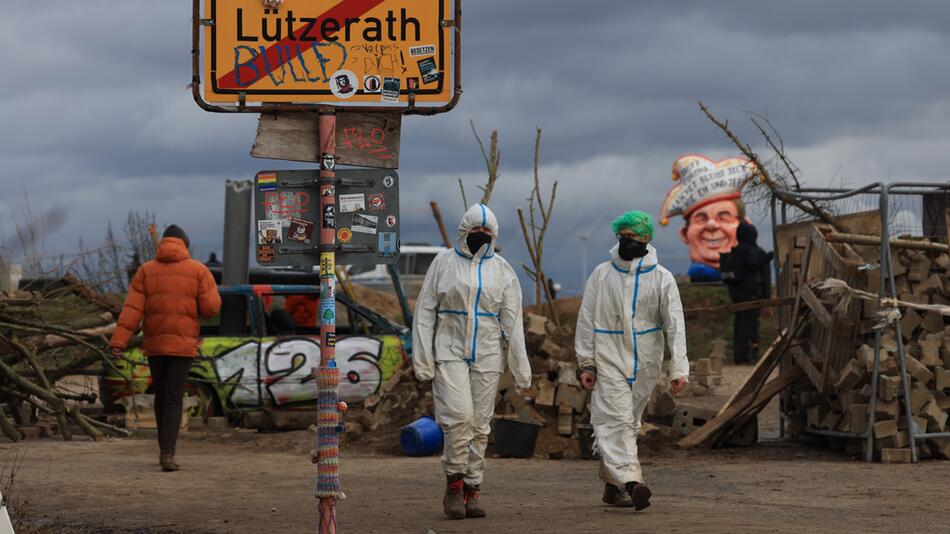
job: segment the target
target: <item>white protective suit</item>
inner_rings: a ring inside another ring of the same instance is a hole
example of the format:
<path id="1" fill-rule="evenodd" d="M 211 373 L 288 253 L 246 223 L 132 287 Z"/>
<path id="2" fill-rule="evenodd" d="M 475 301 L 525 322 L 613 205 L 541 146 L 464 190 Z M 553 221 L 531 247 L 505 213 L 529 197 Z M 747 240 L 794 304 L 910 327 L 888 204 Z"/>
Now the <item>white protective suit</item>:
<path id="1" fill-rule="evenodd" d="M 445 440 L 442 462 L 446 474 L 464 474 L 466 484 L 477 485 L 481 483 L 485 462 L 485 452 L 499 379 L 506 365 L 511 369 L 516 387 L 523 390 L 531 386 L 531 373 L 524 342 L 522 302 L 522 291 L 514 269 L 494 249 L 498 234 L 498 224 L 493 212 L 479 203 L 468 209 L 459 225 L 456 247 L 438 254 L 428 270 L 417 300 L 413 324 L 413 368 L 419 380 L 434 379 L 433 390 L 436 420 L 443 429 Z M 476 251 L 469 251 L 465 238 L 475 225 L 491 228 L 493 236 L 491 243 Z M 507 355 L 502 354 L 502 334 L 507 338 Z"/>
<path id="2" fill-rule="evenodd" d="M 601 457 L 600 477 L 605 481 L 620 487 L 631 481 L 644 482 L 637 454 L 636 441 L 641 424 L 641 417 L 659 377 L 664 353 L 664 335 L 668 341 L 672 356 L 669 372 L 670 380 L 687 377 L 689 371 L 682 306 L 674 277 L 668 270 L 658 265 L 656 250 L 649 244 L 647 256 L 630 261 L 621 260 L 616 245 L 611 251 L 613 260 L 601 264 L 593 271 L 586 284 L 576 329 L 575 347 L 580 369 L 596 369 L 596 381 L 591 400 L 591 423 L 594 429 L 595 446 Z"/>

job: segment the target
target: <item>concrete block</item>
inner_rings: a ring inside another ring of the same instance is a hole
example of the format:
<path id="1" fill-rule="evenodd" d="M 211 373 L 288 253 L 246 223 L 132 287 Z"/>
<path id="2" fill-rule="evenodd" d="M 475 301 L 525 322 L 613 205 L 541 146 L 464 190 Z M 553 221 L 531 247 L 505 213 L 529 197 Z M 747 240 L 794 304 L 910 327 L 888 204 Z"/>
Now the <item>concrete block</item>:
<path id="1" fill-rule="evenodd" d="M 721 375 L 723 369 L 724 363 L 724 358 L 715 357 L 710 359 L 710 374 L 717 375 Z"/>
<path id="2" fill-rule="evenodd" d="M 851 432 L 860 434 L 865 432 L 867 428 L 868 418 L 868 404 L 852 404 L 848 409 L 848 425 Z"/>
<path id="3" fill-rule="evenodd" d="M 876 422 L 873 426 L 873 431 L 875 439 L 881 439 L 896 435 L 898 431 L 897 419 L 887 419 Z"/>
<path id="4" fill-rule="evenodd" d="M 557 389 L 555 403 L 559 405 L 565 404 L 572 407 L 576 412 L 583 412 L 588 400 L 588 390 L 566 385 L 560 385 Z"/>
<path id="5" fill-rule="evenodd" d="M 723 444 L 727 446 L 748 447 L 756 444 L 758 440 L 758 425 L 757 416 L 750 419 L 741 429 L 729 437 Z"/>
<path id="6" fill-rule="evenodd" d="M 933 381 L 935 377 L 933 372 L 932 372 L 918 360 L 912 356 L 908 355 L 905 355 L 905 363 L 908 373 L 922 385 L 926 385 Z"/>
<path id="7" fill-rule="evenodd" d="M 555 405 L 556 386 L 550 381 L 546 379 L 539 380 L 537 385 L 538 389 L 538 393 L 534 401 L 536 405 L 551 407 Z"/>
<path id="8" fill-rule="evenodd" d="M 717 387 L 722 385 L 722 376 L 718 375 L 711 375 L 707 376 L 699 376 L 696 380 L 698 384 L 705 386 L 709 388 Z"/>
<path id="9" fill-rule="evenodd" d="M 209 417 L 207 420 L 207 425 L 210 430 L 221 431 L 228 429 L 228 421 L 227 417 Z"/>
<path id="10" fill-rule="evenodd" d="M 934 368 L 936 388 L 939 392 L 950 388 L 950 369 L 945 369 L 942 367 Z"/>
<path id="11" fill-rule="evenodd" d="M 911 450 L 909 449 L 885 448 L 881 450 L 881 462 L 886 464 L 901 463 L 911 463 L 912 459 Z"/>
<path id="12" fill-rule="evenodd" d="M 927 426 L 928 432 L 946 432 L 948 413 L 940 409 L 936 402 L 930 400 L 921 410 L 920 416 L 927 420 Z"/>
<path id="13" fill-rule="evenodd" d="M 710 359 L 724 359 L 727 357 L 726 350 L 727 342 L 723 339 L 714 339 L 710 344 Z"/>
<path id="14" fill-rule="evenodd" d="M 686 435 L 699 428 L 715 416 L 718 410 L 682 402 L 677 404 L 676 409 L 673 419 L 673 430 L 680 436 Z"/>

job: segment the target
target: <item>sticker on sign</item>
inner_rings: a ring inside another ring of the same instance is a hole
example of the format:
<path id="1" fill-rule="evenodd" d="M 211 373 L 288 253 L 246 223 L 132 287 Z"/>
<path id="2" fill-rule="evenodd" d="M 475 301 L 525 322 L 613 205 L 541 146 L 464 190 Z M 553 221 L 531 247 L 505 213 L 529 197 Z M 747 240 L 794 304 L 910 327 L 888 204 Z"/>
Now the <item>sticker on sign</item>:
<path id="1" fill-rule="evenodd" d="M 423 45 L 421 46 L 414 46 L 409 48 L 409 54 L 413 57 L 434 55 L 436 52 L 436 47 L 433 45 Z"/>
<path id="2" fill-rule="evenodd" d="M 406 67 L 410 57 L 431 57 L 436 66 L 432 70 L 446 74 L 437 82 L 413 91 L 415 106 L 443 107 L 452 101 L 455 89 L 452 77 L 455 60 L 453 43 L 455 27 L 444 22 L 454 20 L 456 0 L 285 0 L 279 9 L 267 9 L 260 0 L 203 0 L 204 7 L 201 19 L 212 23 L 202 25 L 205 39 L 204 62 L 205 100 L 215 103 L 291 103 L 296 104 L 379 105 L 383 91 L 383 102 L 409 103 L 407 78 L 414 76 Z M 384 80 L 394 79 L 388 86 L 400 88 L 398 94 L 387 93 Z"/>

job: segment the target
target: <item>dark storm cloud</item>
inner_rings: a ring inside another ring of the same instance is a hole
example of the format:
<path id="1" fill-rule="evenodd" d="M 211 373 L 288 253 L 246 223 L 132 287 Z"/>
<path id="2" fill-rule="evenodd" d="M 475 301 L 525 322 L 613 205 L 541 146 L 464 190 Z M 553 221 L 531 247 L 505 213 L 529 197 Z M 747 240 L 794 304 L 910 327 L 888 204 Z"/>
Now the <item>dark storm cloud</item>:
<path id="1" fill-rule="evenodd" d="M 526 261 L 513 210 L 526 201 L 530 185 L 534 126 L 543 126 L 542 173 L 546 184 L 560 179 L 559 198 L 547 247 L 547 271 L 573 287 L 579 286 L 579 237 L 603 214 L 636 207 L 655 213 L 669 184 L 669 169 L 676 155 L 694 151 L 722 157 L 736 152 L 720 132 L 701 115 L 696 100 L 703 100 L 757 148 L 762 146 L 747 120 L 746 110 L 770 117 L 811 185 L 822 185 L 832 177 L 856 184 L 885 179 L 936 180 L 950 166 L 950 3 L 859 1 L 819 2 L 566 2 L 467 0 L 463 19 L 464 95 L 453 113 L 434 117 L 408 117 L 403 124 L 401 176 L 404 241 L 436 241 L 428 200 L 440 201 L 451 226 L 462 212 L 455 178 L 463 177 L 473 200 L 485 169 L 468 123 L 470 117 L 486 141 L 491 129 L 499 129 L 502 149 L 502 176 L 492 204 L 503 223 L 502 244 L 513 265 Z M 256 116 L 218 115 L 198 110 L 185 86 L 190 81 L 190 2 L 104 2 L 105 1 L 12 3 L 0 20 L 0 179 L 8 187 L 0 200 L 0 238 L 9 238 L 12 214 L 21 211 L 20 184 L 26 185 L 34 202 L 64 205 L 66 225 L 44 239 L 49 252 L 73 250 L 79 237 L 99 240 L 108 220 L 123 221 L 129 210 L 156 211 L 159 220 L 187 225 L 194 242 L 208 251 L 220 245 L 224 180 L 250 177 L 260 168 L 299 168 L 298 164 L 251 159 L 247 154 L 254 137 Z M 680 272 L 688 265 L 675 224 L 656 233 L 661 260 Z M 589 267 L 599 261 L 612 241 L 603 216 L 589 239 Z M 38 46 L 33 36 L 42 29 L 44 38 Z"/>

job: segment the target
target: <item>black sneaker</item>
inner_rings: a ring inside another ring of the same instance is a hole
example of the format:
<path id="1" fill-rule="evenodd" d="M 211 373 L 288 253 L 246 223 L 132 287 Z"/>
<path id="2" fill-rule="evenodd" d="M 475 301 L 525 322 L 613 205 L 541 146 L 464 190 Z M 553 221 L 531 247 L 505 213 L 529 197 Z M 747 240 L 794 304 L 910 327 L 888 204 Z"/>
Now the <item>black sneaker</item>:
<path id="1" fill-rule="evenodd" d="M 620 488 L 612 484 L 606 483 L 604 493 L 602 500 L 605 504 L 618 507 L 632 507 L 633 503 L 628 495 L 624 492 L 620 490 Z"/>
<path id="2" fill-rule="evenodd" d="M 629 482 L 624 486 L 631 499 L 634 507 L 636 511 L 640 511 L 650 506 L 649 500 L 652 495 L 651 490 L 645 484 L 636 482 Z"/>

